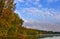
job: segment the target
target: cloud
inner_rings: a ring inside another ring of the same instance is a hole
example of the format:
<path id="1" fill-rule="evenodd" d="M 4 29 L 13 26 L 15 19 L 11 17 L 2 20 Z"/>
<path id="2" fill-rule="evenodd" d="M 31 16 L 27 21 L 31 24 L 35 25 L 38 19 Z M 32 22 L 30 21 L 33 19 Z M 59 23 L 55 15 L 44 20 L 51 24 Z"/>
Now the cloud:
<path id="1" fill-rule="evenodd" d="M 16 0 L 14 1 L 25 2 L 28 4 L 30 2 L 34 4 L 39 4 L 41 0 Z M 49 3 L 56 2 L 60 1 L 60 0 L 42 0 L 45 2 Z"/>
<path id="2" fill-rule="evenodd" d="M 23 0 L 19 0 L 17 1 L 24 2 L 24 0 Z"/>
<path id="3" fill-rule="evenodd" d="M 23 8 L 19 10 L 16 10 L 16 11 L 20 16 L 21 17 L 24 19 L 31 19 L 29 20 L 34 19 L 41 20 L 45 20 L 53 22 L 60 24 L 60 11 L 57 11 L 54 9 L 49 8 L 51 9 L 48 8 L 43 8 L 39 9 L 37 8 L 31 7 L 29 8 Z M 21 14 L 22 14 L 22 15 L 21 16 Z"/>
<path id="4" fill-rule="evenodd" d="M 50 18 L 51 22 L 46 20 L 44 21 L 44 20 L 29 20 L 22 17 L 22 16 L 20 15 L 23 19 L 24 20 L 24 26 L 28 28 L 39 29 L 39 30 L 47 30 L 47 31 L 60 31 L 60 14 L 57 14 L 60 13 L 60 12 L 57 12 L 55 9 L 41 8 L 42 9 L 34 8 L 34 7 L 31 7 L 31 8 L 22 8 L 23 9 L 17 10 L 16 12 L 18 12 L 18 14 L 22 13 L 24 15 L 24 14 L 27 14 L 27 18 L 29 15 L 32 18 L 34 16 L 36 18 L 36 16 L 38 16 L 37 18 L 41 18 L 42 15 L 42 18 L 44 18 L 49 20 Z M 56 23 L 53 23 L 54 20 L 56 21 Z M 52 18 L 53 20 L 51 20 Z M 57 20 L 55 20 L 56 18 Z M 49 18 L 46 18 L 49 17 Z M 25 15 L 26 16 L 26 15 Z M 57 24 L 56 24 L 57 23 Z"/>
<path id="5" fill-rule="evenodd" d="M 42 30 L 51 31 L 60 31 L 60 26 L 56 24 L 46 21 L 40 20 L 26 20 L 29 21 L 24 23 L 25 27 L 29 28 Z"/>
<path id="6" fill-rule="evenodd" d="M 57 11 L 56 9 L 52 9 L 52 8 L 43 8 L 41 3 L 40 3 L 40 0 L 18 0 L 18 2 L 16 1 L 17 3 L 19 2 L 19 5 L 21 3 L 21 5 L 19 6 L 21 8 L 18 10 L 14 11 L 19 14 L 20 17 L 22 17 L 24 21 L 24 25 L 26 25 L 26 27 L 29 27 L 29 28 L 36 28 L 36 29 L 41 29 L 42 30 L 43 29 L 43 30 L 53 30 L 53 31 L 60 31 L 60 26 L 59 25 L 60 25 L 60 11 Z M 43 0 L 44 2 L 47 2 L 47 3 L 53 3 L 53 2 L 56 2 L 60 0 Z M 55 23 L 52 23 L 53 21 L 59 23 L 59 25 L 55 24 Z M 35 18 L 35 19 L 37 19 L 37 20 L 34 21 L 33 19 Z M 21 5 L 23 5 L 24 7 L 22 8 Z M 45 19 L 42 21 L 40 19 Z M 37 6 L 37 8 L 35 6 Z M 27 6 L 29 6 L 27 7 Z M 44 20 L 46 20 L 44 21 Z M 50 21 L 48 22 L 48 21 Z M 23 3 L 23 4 L 22 4 Z M 29 19 L 29 20 L 28 20 Z M 32 20 L 31 20 L 32 19 Z M 39 20 L 38 19 L 39 19 Z M 51 22 L 50 22 L 51 21 Z M 55 29 L 56 28 L 56 29 Z"/>
<path id="7" fill-rule="evenodd" d="M 26 13 L 26 12 L 30 14 L 34 14 L 39 16 L 43 15 L 48 16 L 52 16 L 57 15 L 55 13 L 57 12 L 53 9 L 42 8 L 40 9 L 32 7 L 30 8 L 22 8 L 21 10 L 17 10 L 22 13 Z"/>
<path id="8" fill-rule="evenodd" d="M 44 0 L 44 2 L 51 3 L 60 1 L 58 0 Z"/>
<path id="9" fill-rule="evenodd" d="M 57 19 L 60 20 L 60 14 L 57 15 L 53 17 Z"/>
<path id="10" fill-rule="evenodd" d="M 39 8 L 43 6 L 40 4 L 40 0 L 18 0 L 21 4 L 22 5 L 22 3 L 25 3 L 23 5 L 27 5 L 25 6 L 30 7 L 35 6 L 33 7 L 37 6 Z"/>
<path id="11" fill-rule="evenodd" d="M 40 0 L 17 0 L 20 2 L 24 2 L 29 3 L 38 4 Z"/>

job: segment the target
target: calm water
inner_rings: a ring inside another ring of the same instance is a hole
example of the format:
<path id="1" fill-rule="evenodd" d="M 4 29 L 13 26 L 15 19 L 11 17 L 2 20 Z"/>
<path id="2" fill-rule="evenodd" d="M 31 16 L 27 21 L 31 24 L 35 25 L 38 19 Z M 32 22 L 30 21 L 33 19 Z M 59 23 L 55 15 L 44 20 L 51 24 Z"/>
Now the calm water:
<path id="1" fill-rule="evenodd" d="M 20 38 L 16 37 L 0 37 L 0 39 L 60 39 L 60 36 L 56 36 L 50 35 L 42 35 L 41 38 L 38 34 L 38 37 L 34 36 L 29 36 Z"/>
<path id="2" fill-rule="evenodd" d="M 60 39 L 60 36 L 53 36 L 55 37 L 51 37 L 39 38 L 37 39 Z"/>

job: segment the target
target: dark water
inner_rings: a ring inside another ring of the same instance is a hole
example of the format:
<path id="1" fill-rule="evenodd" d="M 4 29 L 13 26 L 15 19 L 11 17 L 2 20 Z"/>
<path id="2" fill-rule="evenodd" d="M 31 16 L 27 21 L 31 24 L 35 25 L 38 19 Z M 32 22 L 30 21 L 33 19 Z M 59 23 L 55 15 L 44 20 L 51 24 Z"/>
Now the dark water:
<path id="1" fill-rule="evenodd" d="M 33 36 L 21 37 L 23 38 L 19 37 L 0 37 L 0 39 L 60 39 L 60 36 L 59 35 L 53 36 L 55 35 L 40 35 L 42 36 L 39 35 L 37 36 Z"/>
<path id="2" fill-rule="evenodd" d="M 11 37 L 7 37 L 3 38 L 5 37 L 0 37 L 0 39 L 55 39 L 60 39 L 60 36 L 54 36 L 56 37 L 51 37 L 39 38 L 32 37 L 32 38 L 31 37 L 23 38 Z"/>

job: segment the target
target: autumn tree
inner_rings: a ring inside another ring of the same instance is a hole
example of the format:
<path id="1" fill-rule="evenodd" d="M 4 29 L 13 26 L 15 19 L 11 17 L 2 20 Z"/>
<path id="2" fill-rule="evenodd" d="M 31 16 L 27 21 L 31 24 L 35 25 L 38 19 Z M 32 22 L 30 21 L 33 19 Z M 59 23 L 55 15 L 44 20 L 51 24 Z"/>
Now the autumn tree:
<path id="1" fill-rule="evenodd" d="M 23 21 L 20 17 L 19 19 L 19 16 L 14 12 L 15 8 L 16 3 L 15 5 L 14 0 L 0 0 L 0 36 L 4 36 L 5 35 L 6 36 L 8 34 L 15 34 L 19 31 L 18 30 L 19 25 L 21 27 L 23 23 Z"/>

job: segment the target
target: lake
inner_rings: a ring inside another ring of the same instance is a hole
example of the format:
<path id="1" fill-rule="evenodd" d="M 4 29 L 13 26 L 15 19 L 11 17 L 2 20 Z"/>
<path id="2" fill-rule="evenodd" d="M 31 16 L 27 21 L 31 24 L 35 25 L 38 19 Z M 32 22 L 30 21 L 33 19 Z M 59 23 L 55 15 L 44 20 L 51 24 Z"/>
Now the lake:
<path id="1" fill-rule="evenodd" d="M 55 37 L 51 37 L 39 38 L 37 39 L 60 39 L 60 36 L 53 36 Z"/>
<path id="2" fill-rule="evenodd" d="M 26 37 L 19 38 L 17 37 L 0 37 L 0 39 L 60 39 L 60 35 L 56 36 L 58 35 L 53 36 L 52 34 L 48 35 L 49 34 L 45 34 L 40 36 L 39 34 L 37 38 L 35 35 L 31 35 Z"/>

